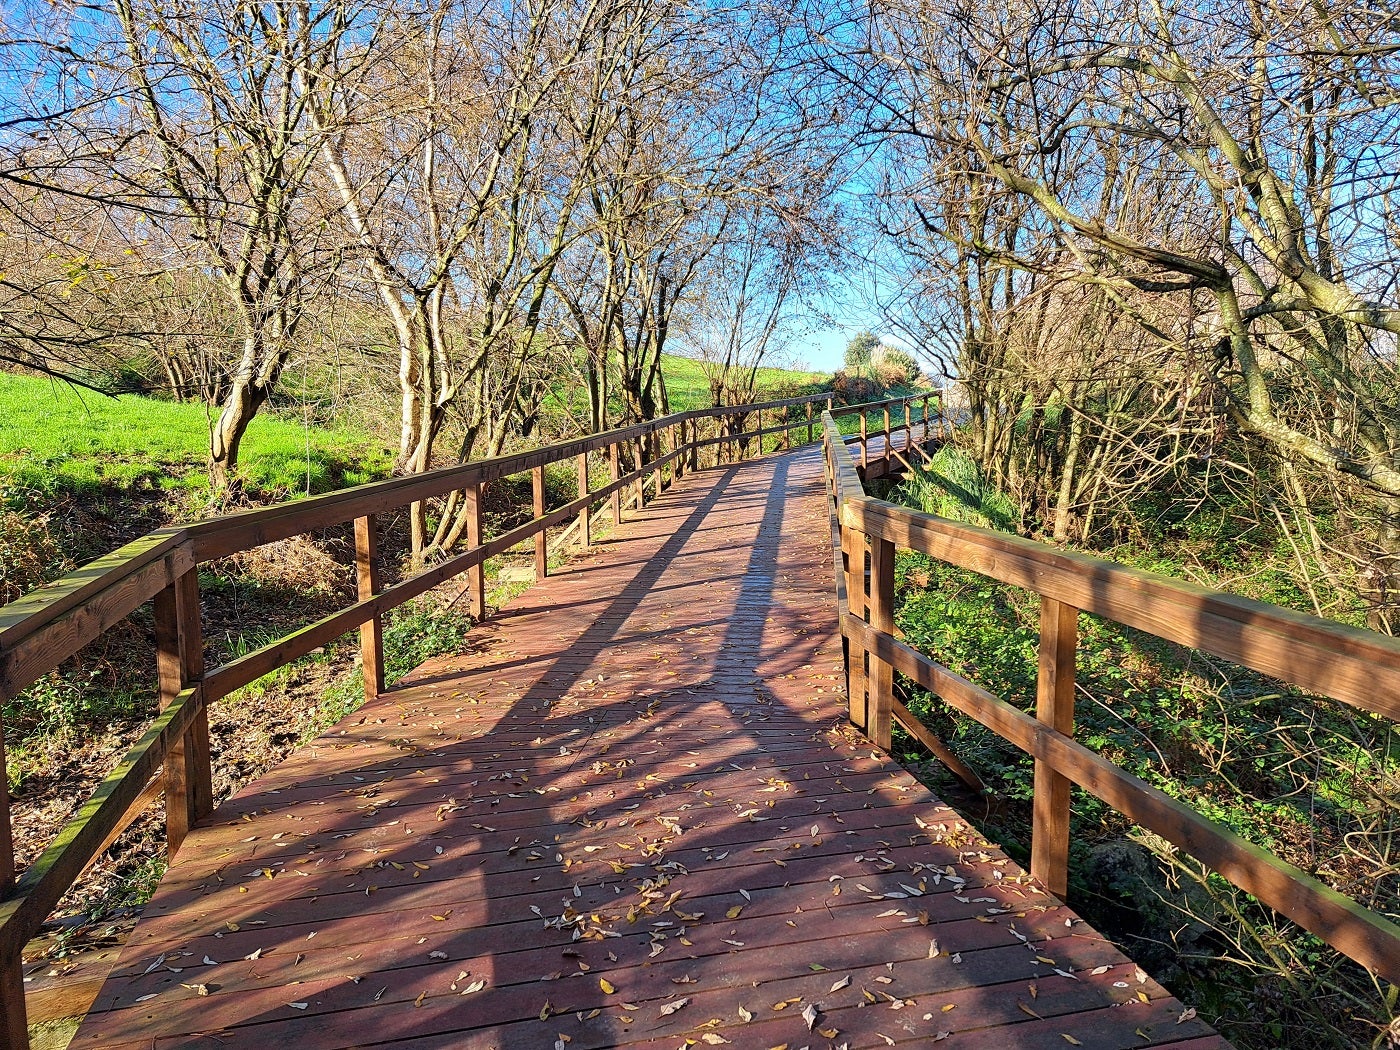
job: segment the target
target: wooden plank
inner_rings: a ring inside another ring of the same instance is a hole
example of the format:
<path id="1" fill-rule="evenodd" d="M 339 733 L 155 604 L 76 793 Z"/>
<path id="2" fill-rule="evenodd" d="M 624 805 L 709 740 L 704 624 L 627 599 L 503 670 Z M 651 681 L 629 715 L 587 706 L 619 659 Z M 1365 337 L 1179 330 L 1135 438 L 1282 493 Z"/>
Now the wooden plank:
<path id="1" fill-rule="evenodd" d="M 98 848 L 127 814 L 165 758 L 170 746 L 188 731 L 202 707 L 199 685 L 186 689 L 158 715 L 117 768 L 102 783 L 36 861 L 25 871 L 9 897 L 0 903 L 0 959 L 18 955 L 72 883 L 94 858 Z"/>
<path id="2" fill-rule="evenodd" d="M 592 501 L 589 487 L 588 464 L 588 457 L 585 452 L 579 456 L 577 462 L 577 489 L 580 500 L 589 499 L 578 511 L 578 529 L 581 547 L 586 550 L 591 549 L 591 513 Z"/>
<path id="3" fill-rule="evenodd" d="M 46 606 L 13 625 L 0 640 L 0 697 L 11 698 L 159 593 L 170 581 L 170 571 L 183 572 L 193 564 L 189 548 L 181 542 L 182 532 L 175 535 L 154 535 L 150 546 L 142 549 L 138 568 L 130 569 L 117 557 L 121 552 L 95 561 L 59 582 L 60 592 L 52 608 Z M 152 560 L 148 555 L 153 550 L 163 551 L 163 557 Z M 70 597 L 77 592 L 84 593 L 77 603 Z M 72 591 L 63 583 L 70 580 Z M 63 610 L 54 615 L 53 608 Z"/>
<path id="4" fill-rule="evenodd" d="M 1014 1000 L 1034 980 L 1042 1019 L 1064 1019 L 1064 1031 L 1104 1033 L 1116 1021 L 1122 1046 L 1141 1044 L 1132 1027 L 1182 1011 L 1113 947 L 1037 888 L 1025 873 L 841 721 L 840 650 L 825 571 L 832 520 L 815 450 L 789 459 L 770 456 L 688 478 L 597 551 L 532 588 L 468 649 L 432 662 L 231 801 L 221 822 L 199 826 L 152 900 L 73 1049 L 180 1045 L 202 1040 L 228 1047 L 367 1045 L 418 1047 L 544 1046 L 670 1048 L 721 1030 L 734 1046 L 802 1046 L 814 1039 L 802 1012 L 810 1004 L 853 1046 L 882 1046 L 890 1024 L 906 1042 L 932 1041 L 962 1015 L 973 1041 L 1034 1022 Z M 177 974 L 151 963 L 173 951 L 215 963 Z M 1111 987 L 1126 976 L 1151 1002 L 1115 1010 L 1132 992 Z M 910 1006 L 895 1013 L 880 989 Z M 184 985 L 218 985 L 207 997 Z M 1206 1032 L 1190 1022 L 1173 1036 Z"/>
<path id="5" fill-rule="evenodd" d="M 611 496 L 611 515 L 614 528 L 619 527 L 622 523 L 621 493 L 619 484 L 621 476 L 620 459 L 620 447 L 616 442 L 608 446 L 610 477 L 612 489 Z"/>
<path id="6" fill-rule="evenodd" d="M 479 483 L 470 483 L 464 490 L 465 512 L 467 517 L 465 535 L 468 549 L 473 550 L 481 546 L 483 539 L 481 501 L 481 487 Z M 470 565 L 465 569 L 472 616 L 478 622 L 487 615 L 484 559 Z"/>
<path id="7" fill-rule="evenodd" d="M 575 500 L 461 554 L 456 555 L 409 579 L 383 590 L 372 599 L 357 602 L 209 672 L 203 681 L 208 702 L 212 703 L 267 674 L 355 629 L 371 615 L 381 615 L 444 582 L 542 533 L 544 529 L 567 520 L 577 513 L 584 500 Z M 643 471 L 633 471 L 586 499 L 637 483 Z"/>
<path id="8" fill-rule="evenodd" d="M 958 524 L 859 495 L 846 501 L 842 519 L 852 526 L 1004 583 L 1027 588 L 1085 611 L 1240 664 L 1388 718 L 1400 720 L 1400 640 L 1245 598 L 1210 591 L 1192 584 L 974 526 Z"/>
<path id="9" fill-rule="evenodd" d="M 864 621 L 868 615 L 866 561 L 867 543 L 864 535 L 853 529 L 843 529 L 841 534 L 842 552 L 848 608 L 848 613 Z M 869 696 L 868 653 L 863 645 L 851 645 L 847 653 L 848 716 L 851 723 L 866 733 L 871 720 Z"/>
<path id="10" fill-rule="evenodd" d="M 853 615 L 848 615 L 844 629 L 860 644 L 872 648 L 910 678 L 1141 825 L 1168 840 L 1350 958 L 1393 982 L 1400 982 L 1400 927 L 1343 895 L 1316 878 L 1218 824 L 1084 747 L 922 655 L 906 644 L 876 632 Z"/>
<path id="11" fill-rule="evenodd" d="M 546 498 L 544 470 L 542 466 L 536 466 L 532 472 L 532 493 L 534 518 L 538 521 L 546 515 Z M 547 531 L 542 527 L 534 532 L 534 568 L 536 581 L 543 580 L 548 574 L 547 551 Z"/>
<path id="12" fill-rule="evenodd" d="M 28 992 L 25 996 L 25 1006 L 29 1024 L 39 1025 L 52 1021 L 82 1016 L 89 1010 L 99 994 L 105 982 L 105 977 L 98 976 L 70 982 L 57 987 Z"/>
<path id="13" fill-rule="evenodd" d="M 892 715 L 905 731 L 915 738 L 970 789 L 979 793 L 986 792 L 986 786 L 978 774 L 950 749 L 944 741 L 934 733 L 896 697 L 892 702 Z"/>
<path id="14" fill-rule="evenodd" d="M 1072 738 L 1074 725 L 1077 631 L 1077 610 L 1053 599 L 1041 597 L 1039 660 L 1037 687 L 1037 718 L 1058 733 Z M 1068 866 L 1070 827 L 1070 781 L 1042 760 L 1037 760 L 1034 767 L 1031 873 L 1042 881 L 1053 894 L 1064 900 L 1068 889 Z"/>
<path id="15" fill-rule="evenodd" d="M 179 575 L 155 598 L 154 613 L 160 706 L 163 711 L 185 690 L 197 682 L 204 672 L 201 614 L 197 570 L 190 569 Z M 193 824 L 212 809 L 212 776 L 207 715 L 202 703 L 190 724 L 189 731 L 167 747 L 163 773 L 166 801 L 167 850 L 173 857 Z"/>
<path id="16" fill-rule="evenodd" d="M 11 813 L 10 814 L 11 798 L 9 793 L 3 720 L 0 720 L 0 899 L 6 895 L 13 884 L 16 873 Z"/>
<path id="17" fill-rule="evenodd" d="M 374 597 L 381 587 L 377 520 L 374 514 L 355 518 L 356 570 L 357 596 L 361 602 Z M 385 683 L 382 616 L 377 614 L 369 617 L 360 626 L 360 648 L 365 697 L 369 699 L 377 696 L 384 691 Z"/>
<path id="18" fill-rule="evenodd" d="M 869 621 L 872 629 L 889 635 L 894 629 L 894 544 L 886 540 L 874 537 L 869 543 L 870 557 L 869 584 Z M 867 734 L 878 746 L 888 751 L 892 744 L 893 671 L 891 665 L 873 653 L 869 655 L 870 667 L 868 683 Z"/>
<path id="19" fill-rule="evenodd" d="M 28 1025 L 21 958 L 22 944 L 17 945 L 0 945 L 0 1050 L 26 1050 L 29 1046 Z"/>
<path id="20" fill-rule="evenodd" d="M 0 651 L 9 651 L 22 638 L 50 624 L 94 595 L 106 589 L 145 566 L 159 562 L 186 540 L 184 528 L 167 528 L 153 531 L 31 592 L 0 608 Z"/>

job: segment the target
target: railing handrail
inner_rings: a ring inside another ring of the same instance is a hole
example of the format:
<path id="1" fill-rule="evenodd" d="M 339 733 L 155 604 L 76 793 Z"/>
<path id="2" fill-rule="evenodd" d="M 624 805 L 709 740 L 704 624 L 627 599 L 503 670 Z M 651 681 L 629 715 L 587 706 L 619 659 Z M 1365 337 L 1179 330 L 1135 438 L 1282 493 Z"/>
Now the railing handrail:
<path id="1" fill-rule="evenodd" d="M 537 572 L 545 573 L 545 530 L 577 515 L 586 541 L 592 504 L 611 495 L 614 518 L 621 520 L 621 490 L 634 485 L 640 503 L 648 473 L 661 493 L 664 467 L 697 469 L 699 449 L 729 445 L 740 454 L 750 438 L 807 428 L 810 441 L 818 424 L 809 406 L 823 401 L 837 416 L 923 400 L 925 416 L 933 391 L 834 409 L 834 393 L 824 392 L 793 398 L 692 410 L 531 450 L 397 478 L 149 533 L 0 609 L 0 700 L 9 699 L 147 602 L 154 599 L 162 714 L 16 884 L 4 773 L 4 732 L 0 724 L 0 1050 L 27 1045 L 19 954 L 66 890 L 96 856 L 134 819 L 163 780 L 166 797 L 168 847 L 173 854 L 190 825 L 211 810 L 207 704 L 359 626 L 367 694 L 383 689 L 381 615 L 443 581 L 468 572 L 475 574 L 473 605 L 484 613 L 483 563 L 488 558 L 534 537 Z M 204 669 L 196 569 L 204 562 L 281 539 L 354 521 L 358 601 L 250 653 L 209 670 Z M 378 585 L 376 514 L 457 490 L 479 493 L 480 484 L 532 470 L 535 514 L 530 521 L 489 540 L 468 535 L 467 549 L 386 589 Z M 546 511 L 543 467 L 572 459 L 580 460 L 579 498 Z M 756 430 L 701 434 L 700 422 L 758 413 Z M 610 480 L 595 490 L 587 479 L 587 455 L 606 448 L 610 454 Z M 763 412 L 808 405 L 807 417 L 763 427 Z M 643 438 L 671 432 L 670 450 L 646 462 Z M 618 450 L 627 442 L 637 443 L 636 468 L 622 474 Z"/>
<path id="2" fill-rule="evenodd" d="M 395 507 L 450 492 L 475 482 L 483 482 L 519 473 L 534 467 L 542 454 L 550 454 L 543 462 L 555 462 L 649 434 L 681 422 L 828 400 L 832 395 L 823 393 L 751 405 L 688 410 L 650 421 L 500 457 L 447 466 L 425 472 L 381 480 L 309 497 L 154 531 L 0 608 L 0 653 L 44 622 L 34 617 L 45 610 L 60 616 L 93 590 L 108 586 L 126 569 L 136 568 L 162 555 L 169 546 L 147 551 L 146 543 L 159 536 L 167 544 L 192 540 L 211 551 L 218 548 L 220 539 L 230 531 L 280 525 L 287 519 L 342 523 L 362 515 L 363 507 L 392 495 Z M 314 524 L 287 532 L 279 528 L 270 542 L 323 526 Z M 93 569 L 119 561 L 94 579 Z M 200 562 L 222 555 L 211 553 L 199 558 Z M 857 410 L 842 408 L 840 414 Z"/>
<path id="3" fill-rule="evenodd" d="M 841 438 L 831 414 L 823 414 L 823 429 L 834 530 L 845 556 L 838 559 L 838 598 L 844 605 L 841 628 L 847 645 L 852 720 L 888 749 L 890 721 L 914 718 L 889 690 L 890 676 L 897 670 L 1036 759 L 1031 872 L 1063 897 L 1067 883 L 1069 782 L 1077 784 L 1135 822 L 1166 839 L 1362 965 L 1400 984 L 1400 927 L 1103 758 L 1073 739 L 1074 658 L 1077 614 L 1082 611 L 1215 655 L 1385 718 L 1400 719 L 1400 640 L 985 528 L 951 521 L 872 497 L 861 486 L 855 455 Z M 1041 595 L 1041 655 L 1035 717 L 1000 699 L 896 638 L 893 631 L 893 550 L 909 549 Z"/>

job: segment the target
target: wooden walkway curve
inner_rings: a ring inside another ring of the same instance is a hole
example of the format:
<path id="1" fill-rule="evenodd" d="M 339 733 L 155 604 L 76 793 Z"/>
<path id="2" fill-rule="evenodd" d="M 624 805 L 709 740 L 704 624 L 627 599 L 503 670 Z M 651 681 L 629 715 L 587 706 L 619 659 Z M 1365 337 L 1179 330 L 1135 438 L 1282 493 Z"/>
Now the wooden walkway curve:
<path id="1" fill-rule="evenodd" d="M 964 1047 L 1221 1047 L 1227 1045 L 1100 937 L 846 723 L 820 451 L 810 449 L 691 474 L 612 538 L 534 587 L 473 636 L 471 651 L 430 663 L 223 805 L 189 836 L 73 1043 L 73 1047 L 446 1047 L 481 1048 L 911 1046 L 938 1040 Z"/>

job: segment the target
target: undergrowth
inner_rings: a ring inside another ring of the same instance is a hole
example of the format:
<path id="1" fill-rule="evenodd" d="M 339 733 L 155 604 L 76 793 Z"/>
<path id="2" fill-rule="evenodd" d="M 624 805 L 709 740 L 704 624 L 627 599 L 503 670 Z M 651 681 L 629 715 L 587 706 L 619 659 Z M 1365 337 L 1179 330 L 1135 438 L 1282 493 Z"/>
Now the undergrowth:
<path id="1" fill-rule="evenodd" d="M 1400 813 L 1400 745 L 1394 725 L 1326 699 L 1312 697 L 1261 674 L 1081 613 L 1077 665 L 1076 737 L 1124 769 L 1382 913 L 1400 912 Z M 1071 839 L 1071 900 L 1175 992 L 1244 1048 L 1372 1046 L 1394 1017 L 1394 1003 L 1359 967 L 1076 788 Z M 911 644 L 1023 710 L 1034 709 L 1039 629 L 1039 597 L 908 551 L 897 555 L 898 624 Z M 1028 857 L 1032 766 L 1028 757 L 984 727 L 911 686 L 911 708 L 980 773 L 994 796 L 983 817 L 984 831 L 1022 861 Z"/>

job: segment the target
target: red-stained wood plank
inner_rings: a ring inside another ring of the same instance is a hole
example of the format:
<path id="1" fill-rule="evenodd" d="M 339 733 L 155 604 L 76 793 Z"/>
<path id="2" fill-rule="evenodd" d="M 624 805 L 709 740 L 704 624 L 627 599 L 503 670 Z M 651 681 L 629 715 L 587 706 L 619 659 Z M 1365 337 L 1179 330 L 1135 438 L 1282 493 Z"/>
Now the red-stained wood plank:
<path id="1" fill-rule="evenodd" d="M 1079 1045 L 1104 1048 L 1153 1045 L 1227 1046 L 1167 993 L 845 722 L 820 460 L 810 451 L 694 473 L 585 556 L 526 592 L 455 655 L 431 661 L 232 799 L 190 834 L 73 1043 L 73 1047 L 553 1047 L 671 1047 L 709 1034 L 738 1046 L 918 1045 L 946 1034 L 950 1046 Z"/>

